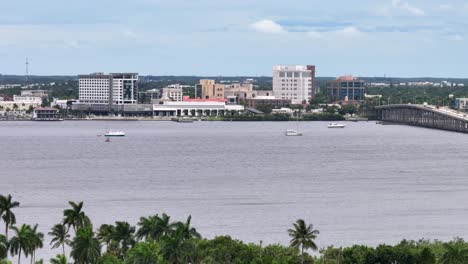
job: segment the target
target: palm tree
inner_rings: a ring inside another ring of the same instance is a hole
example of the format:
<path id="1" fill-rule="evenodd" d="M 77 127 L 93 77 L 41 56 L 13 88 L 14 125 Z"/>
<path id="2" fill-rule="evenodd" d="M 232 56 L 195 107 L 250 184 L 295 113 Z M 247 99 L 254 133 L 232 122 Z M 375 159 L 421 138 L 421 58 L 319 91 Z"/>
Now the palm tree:
<path id="1" fill-rule="evenodd" d="M 104 224 L 100 226 L 97 232 L 97 237 L 100 242 L 106 245 L 106 248 L 108 248 L 112 240 L 112 235 L 114 232 L 115 227 L 112 225 Z"/>
<path id="2" fill-rule="evenodd" d="M 176 231 L 178 233 L 182 236 L 183 239 L 190 239 L 195 238 L 199 239 L 202 237 L 201 236 L 196 230 L 196 229 L 190 226 L 191 220 L 191 215 L 189 215 L 185 223 L 178 222 L 176 225 L 177 226 Z"/>
<path id="3" fill-rule="evenodd" d="M 317 246 L 314 241 L 319 233 L 319 231 L 313 229 L 313 225 L 307 225 L 303 219 L 299 219 L 293 225 L 295 229 L 288 229 L 289 236 L 291 237 L 290 246 L 296 248 L 300 248 L 301 252 L 301 263 L 305 262 L 304 261 L 304 249 L 308 249 L 317 250 Z"/>
<path id="4" fill-rule="evenodd" d="M 68 264 L 68 260 L 66 256 L 64 255 L 58 255 L 54 258 L 50 259 L 50 264 Z"/>
<path id="5" fill-rule="evenodd" d="M 51 244 L 53 249 L 61 246 L 62 248 L 62 255 L 65 256 L 65 244 L 68 245 L 70 244 L 70 235 L 68 234 L 69 230 L 70 229 L 64 225 L 66 224 L 57 224 L 50 230 L 52 231 L 48 233 L 52 238 L 52 239 L 50 243 Z"/>
<path id="6" fill-rule="evenodd" d="M 10 252 L 14 257 L 14 255 L 18 255 L 18 264 L 20 264 L 21 259 L 21 255 L 22 253 L 27 257 L 30 251 L 31 245 L 32 244 L 31 237 L 31 230 L 30 226 L 24 224 L 19 228 L 15 226 L 14 226 L 10 228 L 15 232 L 15 236 L 11 238 L 9 243 L 10 247 Z"/>
<path id="7" fill-rule="evenodd" d="M 64 210 L 64 224 L 68 225 L 68 227 L 72 226 L 75 232 L 80 228 L 88 225 L 92 222 L 90 220 L 82 210 L 83 208 L 83 202 L 76 203 L 71 201 L 69 201 L 69 205 L 71 206 L 71 209 L 68 209 Z"/>
<path id="8" fill-rule="evenodd" d="M 101 246 L 98 240 L 95 236 L 91 226 L 88 225 L 77 230 L 77 234 L 71 244 L 72 248 L 71 255 L 74 259 L 76 264 L 95 264 L 98 260 L 101 254 Z"/>
<path id="9" fill-rule="evenodd" d="M 7 258 L 8 254 L 8 241 L 5 235 L 0 235 L 0 260 Z"/>
<path id="10" fill-rule="evenodd" d="M 458 239 L 456 241 L 444 244 L 445 252 L 442 257 L 440 263 L 443 264 L 459 264 L 468 263 L 468 249 L 465 245 L 465 244 L 462 240 Z"/>
<path id="11" fill-rule="evenodd" d="M 170 263 L 177 264 L 187 263 L 191 263 L 190 258 L 191 253 L 193 252 L 195 247 L 191 240 L 185 240 L 181 232 L 176 232 L 171 235 L 166 235 L 161 238 L 161 244 L 160 253 L 164 258 L 166 260 Z"/>
<path id="12" fill-rule="evenodd" d="M 157 215 L 146 217 L 141 217 L 138 224 L 140 227 L 136 235 L 139 240 L 143 238 L 148 241 L 150 240 L 155 241 L 159 241 L 162 236 L 170 234 L 174 231 L 175 224 L 170 222 L 170 218 L 167 214 L 163 213 L 162 218 Z"/>
<path id="13" fill-rule="evenodd" d="M 117 221 L 114 229 L 111 236 L 113 241 L 115 241 L 118 245 L 120 249 L 121 253 L 121 257 L 126 254 L 127 250 L 135 244 L 134 234 L 135 232 L 135 227 L 131 226 L 128 222 L 121 222 Z"/>
<path id="14" fill-rule="evenodd" d="M 44 237 L 43 233 L 37 231 L 38 224 L 37 224 L 32 228 L 30 230 L 29 236 L 30 242 L 31 242 L 29 247 L 28 250 L 31 255 L 31 264 L 35 262 L 35 254 L 36 250 L 42 248 L 43 246 L 43 241 Z"/>
<path id="15" fill-rule="evenodd" d="M 13 208 L 18 207 L 19 207 L 20 203 L 16 201 L 12 201 L 12 197 L 13 196 L 9 195 L 6 197 L 2 195 L 0 195 L 0 215 L 5 223 L 6 224 L 5 229 L 5 235 L 8 240 L 8 230 L 12 225 L 16 224 L 16 219 L 15 215 L 12 211 Z"/>

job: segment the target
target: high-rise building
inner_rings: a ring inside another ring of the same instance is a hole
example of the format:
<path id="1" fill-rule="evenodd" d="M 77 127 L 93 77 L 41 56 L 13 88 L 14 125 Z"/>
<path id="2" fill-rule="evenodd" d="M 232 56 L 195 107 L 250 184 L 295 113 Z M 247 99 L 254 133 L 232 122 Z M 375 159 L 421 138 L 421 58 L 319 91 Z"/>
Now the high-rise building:
<path id="1" fill-rule="evenodd" d="M 273 93 L 276 98 L 281 99 L 287 99 L 291 100 L 292 104 L 301 104 L 315 98 L 315 66 L 311 65 L 306 66 L 294 65 L 295 66 L 287 65 L 276 65 L 273 69 Z"/>
<path id="2" fill-rule="evenodd" d="M 107 104 L 112 105 L 133 104 L 137 104 L 138 96 L 138 73 L 112 73 L 108 74 L 98 73 L 87 75 L 79 75 L 79 102 L 86 104 Z"/>
<path id="3" fill-rule="evenodd" d="M 328 81 L 326 84 L 327 92 L 330 100 L 337 102 L 358 102 L 364 100 L 365 92 L 365 82 L 356 78 L 352 76 L 340 76 L 336 80 Z"/>
<path id="4" fill-rule="evenodd" d="M 221 84 L 216 84 L 215 80 L 205 79 L 201 79 L 198 86 L 196 88 L 197 91 L 199 87 L 200 88 L 201 88 L 201 98 L 204 99 L 223 99 L 224 97 L 224 89 L 225 85 Z M 198 94 L 195 96 L 199 97 L 200 95 Z"/>

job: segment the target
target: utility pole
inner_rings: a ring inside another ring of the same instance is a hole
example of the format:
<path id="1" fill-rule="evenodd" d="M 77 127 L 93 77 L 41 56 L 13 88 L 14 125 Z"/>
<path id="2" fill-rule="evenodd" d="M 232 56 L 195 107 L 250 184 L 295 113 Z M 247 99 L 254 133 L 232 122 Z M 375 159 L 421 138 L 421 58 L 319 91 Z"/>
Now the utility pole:
<path id="1" fill-rule="evenodd" d="M 26 82 L 26 86 L 28 89 L 30 84 L 29 79 L 29 64 L 28 59 L 27 57 L 25 63 L 25 68 Z"/>

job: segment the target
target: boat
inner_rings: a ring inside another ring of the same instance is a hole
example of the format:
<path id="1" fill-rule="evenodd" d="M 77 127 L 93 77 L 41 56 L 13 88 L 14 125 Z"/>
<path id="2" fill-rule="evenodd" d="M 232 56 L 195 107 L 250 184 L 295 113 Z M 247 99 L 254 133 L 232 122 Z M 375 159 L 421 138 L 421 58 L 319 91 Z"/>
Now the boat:
<path id="1" fill-rule="evenodd" d="M 302 133 L 295 130 L 289 129 L 287 131 L 286 129 L 285 135 L 288 136 L 300 136 L 304 135 Z"/>
<path id="2" fill-rule="evenodd" d="M 332 123 L 328 125 L 328 128 L 345 128 L 345 125 L 344 124 Z"/>
<path id="3" fill-rule="evenodd" d="M 124 137 L 126 135 L 125 132 L 121 131 L 107 131 L 104 136 L 109 137 Z"/>

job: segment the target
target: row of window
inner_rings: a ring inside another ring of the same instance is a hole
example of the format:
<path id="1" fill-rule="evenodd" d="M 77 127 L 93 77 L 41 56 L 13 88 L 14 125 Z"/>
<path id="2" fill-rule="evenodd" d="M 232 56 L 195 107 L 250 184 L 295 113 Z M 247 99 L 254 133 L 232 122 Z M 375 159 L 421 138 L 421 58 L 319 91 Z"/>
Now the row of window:
<path id="1" fill-rule="evenodd" d="M 283 71 L 279 72 L 279 77 L 282 78 L 286 77 L 291 78 L 310 78 L 312 77 L 312 73 L 308 71 L 306 72 L 286 72 Z"/>

